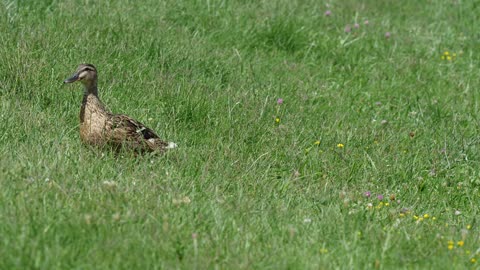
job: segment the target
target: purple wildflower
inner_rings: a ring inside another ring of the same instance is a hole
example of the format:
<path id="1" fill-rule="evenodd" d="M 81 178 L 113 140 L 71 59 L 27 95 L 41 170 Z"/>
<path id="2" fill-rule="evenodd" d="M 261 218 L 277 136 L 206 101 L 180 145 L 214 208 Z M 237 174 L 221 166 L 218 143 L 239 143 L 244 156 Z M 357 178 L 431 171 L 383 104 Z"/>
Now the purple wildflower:
<path id="1" fill-rule="evenodd" d="M 344 29 L 345 34 L 346 33 L 350 33 L 351 31 L 351 26 L 350 25 L 346 25 Z"/>
<path id="2" fill-rule="evenodd" d="M 284 101 L 282 98 L 278 98 L 277 100 L 277 104 L 279 105 L 283 104 L 283 100 Z"/>
<path id="3" fill-rule="evenodd" d="M 384 197 L 382 194 L 378 194 L 377 197 L 377 199 L 381 201 L 382 199 L 383 201 Z"/>
<path id="4" fill-rule="evenodd" d="M 331 11 L 330 10 L 326 10 L 328 11 L 325 11 L 324 15 L 326 16 L 330 16 L 331 15 Z"/>
<path id="5" fill-rule="evenodd" d="M 364 25 L 369 25 L 369 20 L 365 20 L 364 23 Z"/>
<path id="6" fill-rule="evenodd" d="M 369 191 L 367 191 L 363 194 L 367 197 L 370 197 L 371 196 L 371 192 Z"/>
<path id="7" fill-rule="evenodd" d="M 354 28 L 358 29 L 360 26 L 358 23 L 355 23 L 354 26 Z"/>

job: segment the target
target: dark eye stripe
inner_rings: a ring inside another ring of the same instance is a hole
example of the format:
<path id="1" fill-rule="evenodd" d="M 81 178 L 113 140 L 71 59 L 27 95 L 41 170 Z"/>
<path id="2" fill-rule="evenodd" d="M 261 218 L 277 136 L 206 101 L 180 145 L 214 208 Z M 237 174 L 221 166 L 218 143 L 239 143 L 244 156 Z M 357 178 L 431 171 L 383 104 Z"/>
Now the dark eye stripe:
<path id="1" fill-rule="evenodd" d="M 79 72 L 88 71 L 96 71 L 90 67 L 86 67 L 82 68 L 83 69 Z"/>

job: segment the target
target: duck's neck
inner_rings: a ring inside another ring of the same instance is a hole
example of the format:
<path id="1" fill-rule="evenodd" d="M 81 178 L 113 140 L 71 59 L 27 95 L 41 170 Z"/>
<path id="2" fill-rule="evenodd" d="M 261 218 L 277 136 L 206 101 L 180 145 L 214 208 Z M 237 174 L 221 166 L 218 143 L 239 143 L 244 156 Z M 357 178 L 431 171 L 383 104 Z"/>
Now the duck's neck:
<path id="1" fill-rule="evenodd" d="M 89 96 L 87 95 L 92 94 L 98 97 L 98 90 L 96 81 L 92 81 L 94 82 L 86 83 L 84 85 L 84 96 Z"/>
<path id="2" fill-rule="evenodd" d="M 104 104 L 101 102 L 98 96 L 98 91 L 96 83 L 91 85 L 85 85 L 84 93 L 81 107 L 80 116 L 80 122 L 83 123 L 85 119 L 86 114 L 92 113 L 93 112 L 105 115 L 108 115 L 109 113 L 105 108 Z"/>

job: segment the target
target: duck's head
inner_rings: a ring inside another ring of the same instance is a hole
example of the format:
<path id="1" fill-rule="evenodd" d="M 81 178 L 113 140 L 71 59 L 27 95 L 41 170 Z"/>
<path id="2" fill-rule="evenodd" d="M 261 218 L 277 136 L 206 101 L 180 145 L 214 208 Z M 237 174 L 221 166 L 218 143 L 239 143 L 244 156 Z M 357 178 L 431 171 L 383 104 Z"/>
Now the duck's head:
<path id="1" fill-rule="evenodd" d="M 82 82 L 87 87 L 96 85 L 97 77 L 97 71 L 95 67 L 93 65 L 89 64 L 80 64 L 75 73 L 69 78 L 65 80 L 64 79 L 64 83 L 72 83 L 78 81 Z"/>

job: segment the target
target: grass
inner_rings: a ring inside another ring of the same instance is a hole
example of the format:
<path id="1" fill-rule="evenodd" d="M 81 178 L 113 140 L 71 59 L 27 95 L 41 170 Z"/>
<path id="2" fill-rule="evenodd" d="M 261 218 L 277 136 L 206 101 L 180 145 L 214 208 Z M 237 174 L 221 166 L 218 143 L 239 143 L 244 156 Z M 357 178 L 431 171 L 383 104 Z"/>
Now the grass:
<path id="1" fill-rule="evenodd" d="M 470 269 L 478 267 L 480 170 L 478 45 L 480 41 L 476 26 L 480 5 L 466 1 L 434 1 L 425 6 L 413 1 L 345 1 L 324 3 L 317 1 L 104 1 L 5 1 L 0 2 L 0 125 L 0 269 L 211 269 Z M 162 137 L 178 143 L 180 147 L 164 156 L 121 156 L 84 146 L 79 142 L 78 117 L 81 98 L 80 85 L 62 86 L 62 82 L 84 61 L 98 66 L 101 97 L 112 111 L 129 114 L 156 130 Z M 350 25 L 353 31 L 345 33 L 345 25 Z"/>

